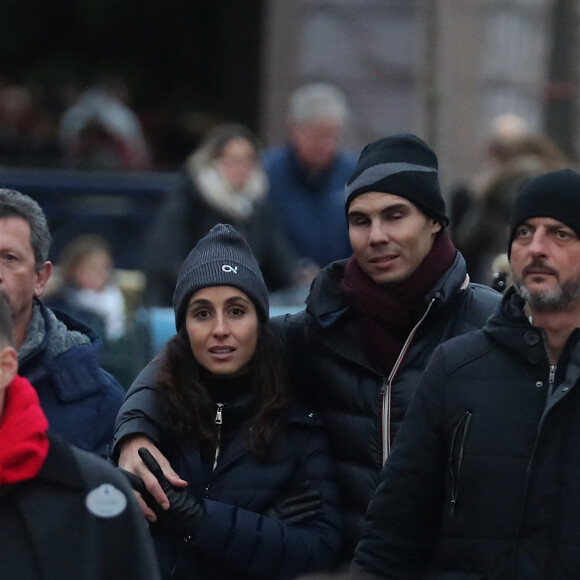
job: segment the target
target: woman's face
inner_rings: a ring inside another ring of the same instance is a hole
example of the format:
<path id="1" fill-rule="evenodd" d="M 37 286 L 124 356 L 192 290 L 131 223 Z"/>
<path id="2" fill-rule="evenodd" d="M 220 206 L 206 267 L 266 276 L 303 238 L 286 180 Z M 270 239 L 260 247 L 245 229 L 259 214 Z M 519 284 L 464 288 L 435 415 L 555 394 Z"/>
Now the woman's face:
<path id="1" fill-rule="evenodd" d="M 248 140 L 241 138 L 235 138 L 228 142 L 224 148 L 221 155 L 216 161 L 228 181 L 233 189 L 241 189 L 246 185 L 256 164 L 256 154 L 252 145 Z"/>
<path id="2" fill-rule="evenodd" d="M 255 306 L 247 295 L 234 287 L 226 286 L 215 286 L 199 290 L 190 299 L 186 313 L 186 328 L 193 355 L 200 365 L 213 374 L 224 375 L 236 374 L 247 367 L 255 353 L 258 337 L 258 318 Z"/>

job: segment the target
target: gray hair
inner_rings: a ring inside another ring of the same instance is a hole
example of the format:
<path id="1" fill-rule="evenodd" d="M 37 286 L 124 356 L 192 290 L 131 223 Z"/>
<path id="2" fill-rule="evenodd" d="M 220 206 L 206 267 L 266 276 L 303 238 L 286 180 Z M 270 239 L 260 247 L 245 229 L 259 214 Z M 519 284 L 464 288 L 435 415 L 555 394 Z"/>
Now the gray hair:
<path id="1" fill-rule="evenodd" d="M 29 196 L 15 190 L 7 189 L 0 189 L 0 218 L 8 218 L 15 217 L 23 219 L 29 224 L 30 230 L 30 241 L 35 257 L 35 266 L 38 272 L 43 267 L 48 258 L 51 242 L 51 236 L 45 214 L 38 203 Z"/>
<path id="2" fill-rule="evenodd" d="M 289 107 L 288 120 L 293 123 L 299 123 L 326 118 L 330 118 L 336 120 L 341 125 L 345 123 L 348 117 L 348 107 L 346 99 L 343 93 L 338 89 L 330 84 L 322 83 L 311 83 L 303 86 L 299 88 L 292 94 Z"/>

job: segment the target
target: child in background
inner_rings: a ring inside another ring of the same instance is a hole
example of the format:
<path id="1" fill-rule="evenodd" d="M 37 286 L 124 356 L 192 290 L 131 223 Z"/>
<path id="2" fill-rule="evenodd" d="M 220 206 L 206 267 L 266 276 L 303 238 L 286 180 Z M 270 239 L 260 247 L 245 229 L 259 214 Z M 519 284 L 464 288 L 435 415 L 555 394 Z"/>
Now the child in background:
<path id="1" fill-rule="evenodd" d="M 63 283 L 50 297 L 48 301 L 51 307 L 59 309 L 75 317 L 89 325 L 106 341 L 116 341 L 123 337 L 126 331 L 126 307 L 124 295 L 121 290 L 113 281 L 113 261 L 110 248 L 106 240 L 99 235 L 84 235 L 75 239 L 63 249 L 59 262 L 59 272 Z"/>

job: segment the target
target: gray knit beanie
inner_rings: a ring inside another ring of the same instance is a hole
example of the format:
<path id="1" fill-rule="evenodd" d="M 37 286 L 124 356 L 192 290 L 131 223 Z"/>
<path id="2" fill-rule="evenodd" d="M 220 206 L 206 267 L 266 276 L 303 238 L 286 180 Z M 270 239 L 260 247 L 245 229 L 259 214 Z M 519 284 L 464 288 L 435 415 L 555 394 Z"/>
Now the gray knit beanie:
<path id="1" fill-rule="evenodd" d="M 179 331 L 185 320 L 185 313 L 191 296 L 203 288 L 214 286 L 232 286 L 242 291 L 254 302 L 259 318 L 263 321 L 267 320 L 269 315 L 269 297 L 267 288 L 255 257 L 245 239 L 231 225 L 219 224 L 211 229 L 206 236 L 199 241 L 185 260 L 180 269 L 173 298 L 176 328 Z"/>
<path id="2" fill-rule="evenodd" d="M 414 204 L 426 215 L 444 226 L 448 225 L 449 220 L 445 214 L 446 210 L 438 179 L 438 161 L 435 154 L 424 141 L 412 134 L 399 134 L 380 139 L 368 145 L 362 150 L 356 166 L 347 183 L 345 190 L 345 205 L 347 213 L 352 200 L 359 195 L 369 192 L 379 192 L 392 194 L 405 198 Z"/>

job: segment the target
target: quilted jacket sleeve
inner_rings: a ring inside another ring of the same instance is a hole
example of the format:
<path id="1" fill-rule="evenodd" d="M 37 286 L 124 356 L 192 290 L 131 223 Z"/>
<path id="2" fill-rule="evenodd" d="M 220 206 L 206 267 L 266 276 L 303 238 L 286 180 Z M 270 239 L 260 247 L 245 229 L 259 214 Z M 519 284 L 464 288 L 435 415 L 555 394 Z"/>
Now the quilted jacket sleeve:
<path id="1" fill-rule="evenodd" d="M 160 395 L 155 379 L 161 360 L 161 355 L 157 355 L 139 374 L 128 391 L 116 418 L 112 455 L 113 459 L 118 459 L 120 448 L 119 443 L 123 437 L 139 434 L 144 435 L 157 445 L 159 445 L 159 430 L 162 420 L 164 410 L 162 397 Z"/>

